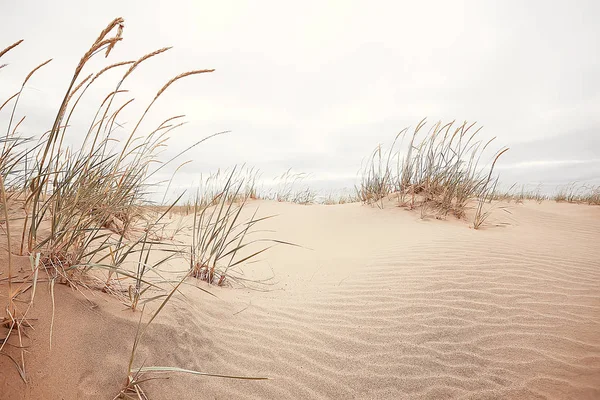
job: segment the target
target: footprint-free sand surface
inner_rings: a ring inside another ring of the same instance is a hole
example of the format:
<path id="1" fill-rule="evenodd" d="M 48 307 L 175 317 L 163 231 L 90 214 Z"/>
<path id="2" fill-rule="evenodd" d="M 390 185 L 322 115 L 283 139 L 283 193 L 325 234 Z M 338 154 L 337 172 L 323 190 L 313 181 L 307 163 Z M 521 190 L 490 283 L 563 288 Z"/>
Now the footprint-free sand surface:
<path id="1" fill-rule="evenodd" d="M 262 224 L 268 235 L 299 244 L 304 248 L 276 246 L 255 263 L 243 267 L 251 288 L 211 288 L 217 299 L 200 292 L 194 285 L 207 285 L 191 280 L 151 326 L 140 348 L 139 359 L 146 365 L 174 366 L 214 373 L 269 377 L 268 381 L 243 381 L 187 375 L 159 375 L 166 378 L 146 382 L 145 391 L 151 399 L 600 399 L 600 207 L 546 203 L 505 204 L 510 214 L 498 208 L 489 222 L 506 224 L 473 231 L 466 221 L 421 219 L 420 214 L 390 205 L 382 209 L 357 204 L 304 206 L 256 200 L 248 206 L 263 215 L 278 214 Z M 63 285 L 56 285 L 56 307 L 52 346 L 50 350 L 48 285 L 40 284 L 32 316 L 35 320 L 26 363 L 30 384 L 24 387 L 11 361 L 0 357 L 0 397 L 38 399 L 109 399 L 116 395 L 126 376 L 127 363 L 139 314 L 131 312 L 109 295 L 97 292 L 77 292 Z M 186 268 L 183 261 L 168 266 L 174 274 Z M 273 277 L 265 286 L 250 282 Z"/>

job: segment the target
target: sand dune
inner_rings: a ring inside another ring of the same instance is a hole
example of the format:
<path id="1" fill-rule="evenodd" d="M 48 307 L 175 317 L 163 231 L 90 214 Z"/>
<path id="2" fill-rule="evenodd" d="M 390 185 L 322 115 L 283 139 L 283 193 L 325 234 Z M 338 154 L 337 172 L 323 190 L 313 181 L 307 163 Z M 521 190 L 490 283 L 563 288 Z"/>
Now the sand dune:
<path id="1" fill-rule="evenodd" d="M 279 214 L 262 227 L 275 231 L 278 238 L 300 244 L 305 248 L 277 247 L 244 269 L 247 277 L 254 280 L 274 276 L 271 284 L 250 289 L 213 288 L 217 301 L 189 285 L 183 289 L 185 297 L 174 300 L 156 322 L 139 352 L 149 365 L 169 365 L 209 372 L 269 377 L 269 381 L 242 381 L 181 375 L 146 383 L 147 394 L 154 399 L 283 399 L 420 399 L 462 398 L 467 399 L 600 399 L 600 207 L 547 203 L 539 204 L 505 205 L 512 214 L 496 211 L 491 222 L 504 222 L 508 225 L 474 231 L 463 221 L 420 220 L 420 214 L 391 206 L 381 209 L 355 204 L 328 206 L 304 206 L 262 201 L 249 203 L 251 208 L 259 205 L 261 214 Z M 57 287 L 57 307 L 52 350 L 48 348 L 48 322 L 40 319 L 35 331 L 27 365 L 32 382 L 24 391 L 8 361 L 0 358 L 2 398 L 85 398 L 113 398 L 124 378 L 138 313 L 127 311 L 106 294 L 86 294 L 97 305 L 92 308 L 82 295 L 62 286 Z M 51 307 L 40 302 L 34 313 L 44 315 Z"/>

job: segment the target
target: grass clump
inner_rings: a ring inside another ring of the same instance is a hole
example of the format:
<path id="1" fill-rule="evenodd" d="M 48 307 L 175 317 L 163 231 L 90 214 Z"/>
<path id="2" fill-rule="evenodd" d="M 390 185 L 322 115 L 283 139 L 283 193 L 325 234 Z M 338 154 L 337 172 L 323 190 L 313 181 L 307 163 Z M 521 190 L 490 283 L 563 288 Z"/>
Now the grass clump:
<path id="1" fill-rule="evenodd" d="M 472 200 L 478 200 L 478 205 L 475 212 L 474 227 L 479 228 L 486 217 L 482 206 L 489 200 L 497 181 L 493 174 L 496 161 L 509 149 L 501 148 L 493 155 L 491 166 L 482 168 L 480 161 L 495 138 L 485 141 L 480 140 L 478 136 L 481 130 L 475 123 L 437 122 L 423 135 L 427 121 L 423 118 L 410 135 L 407 127 L 396 136 L 392 145 L 385 153 L 380 146 L 372 153 L 362 171 L 360 184 L 357 188 L 357 195 L 364 203 L 377 205 L 383 207 L 385 199 L 393 194 L 400 205 L 413 209 L 419 207 L 428 209 L 423 215 L 433 211 L 437 217 L 443 218 L 450 214 L 463 219 L 468 205 Z M 408 139 L 406 146 L 402 147 L 404 139 Z"/>
<path id="2" fill-rule="evenodd" d="M 526 190 L 525 185 L 521 185 L 521 190 L 516 190 L 518 185 L 514 184 L 505 192 L 495 191 L 492 197 L 495 200 L 504 201 L 509 203 L 513 201 L 518 204 L 523 203 L 525 200 L 534 201 L 539 204 L 546 200 L 553 200 L 557 202 L 563 202 L 579 204 L 600 205 L 600 186 L 587 184 L 582 184 L 574 182 L 557 187 L 554 195 L 542 193 L 542 184 L 538 185 L 534 190 Z"/>
<path id="3" fill-rule="evenodd" d="M 536 201 L 539 204 L 548 199 L 549 197 L 546 195 L 542 194 L 541 185 L 538 185 L 535 189 L 531 190 L 526 190 L 525 185 L 521 185 L 520 191 L 514 191 L 518 184 L 513 184 L 507 191 L 503 192 L 495 191 L 492 197 L 495 200 L 499 200 L 509 202 L 514 201 L 518 204 L 522 203 L 526 200 Z"/>
<path id="4" fill-rule="evenodd" d="M 557 192 L 553 198 L 556 202 L 563 202 L 594 205 L 600 205 L 600 186 L 587 185 L 574 182 L 558 188 Z"/>
<path id="5" fill-rule="evenodd" d="M 396 190 L 396 183 L 399 177 L 394 175 L 393 165 L 391 165 L 394 145 L 396 141 L 394 143 L 388 152 L 387 157 L 383 155 L 381 146 L 378 146 L 374 152 L 370 156 L 362 171 L 360 186 L 356 188 L 357 196 L 363 203 L 370 204 L 375 204 L 382 208 L 384 199 Z"/>
<path id="6" fill-rule="evenodd" d="M 293 169 L 289 169 L 281 175 L 274 178 L 275 186 L 272 194 L 268 197 L 276 200 L 279 202 L 290 202 L 305 205 L 312 204 L 316 201 L 317 194 L 311 189 L 302 183 L 310 176 L 306 173 L 296 173 L 291 170 Z"/>
<path id="7" fill-rule="evenodd" d="M 292 245 L 290 243 L 272 239 L 254 238 L 254 226 L 273 216 L 257 217 L 257 210 L 248 218 L 244 217 L 242 213 L 254 191 L 245 179 L 238 179 L 234 168 L 221 191 L 207 200 L 198 193 L 194 206 L 193 234 L 191 250 L 190 269 L 191 276 L 211 284 L 221 286 L 231 282 L 242 283 L 244 279 L 237 269 L 243 263 L 253 259 L 277 244 Z"/>

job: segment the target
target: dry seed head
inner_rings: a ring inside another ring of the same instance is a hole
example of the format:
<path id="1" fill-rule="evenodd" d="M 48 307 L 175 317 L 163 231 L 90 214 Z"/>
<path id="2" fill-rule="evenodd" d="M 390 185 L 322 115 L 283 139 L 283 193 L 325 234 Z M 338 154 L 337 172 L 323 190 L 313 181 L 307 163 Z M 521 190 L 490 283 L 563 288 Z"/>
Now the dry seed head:
<path id="1" fill-rule="evenodd" d="M 134 98 L 131 99 L 125 103 L 115 111 L 112 117 L 113 120 L 117 120 L 116 119 L 118 115 L 121 111 L 122 110 L 129 104 L 133 101 L 134 101 Z"/>
<path id="2" fill-rule="evenodd" d="M 147 54 L 143 56 L 135 62 L 133 64 L 123 77 L 122 80 L 123 80 L 132 73 L 135 68 L 141 63 L 148 59 L 164 52 L 172 48 L 173 47 L 166 47 L 157 50 L 153 52 Z"/>
<path id="3" fill-rule="evenodd" d="M 21 123 L 25 120 L 26 116 L 23 116 L 21 120 L 17 123 L 13 130 L 12 135 L 14 136 L 15 133 Z"/>
<path id="4" fill-rule="evenodd" d="M 106 39 L 96 43 L 83 55 L 77 67 L 75 72 L 75 76 L 79 75 L 84 66 L 95 53 L 105 45 L 110 45 L 119 41 L 123 38 L 109 38 L 111 39 Z"/>
<path id="5" fill-rule="evenodd" d="M 171 131 L 180 127 L 187 124 L 188 122 L 185 121 L 178 124 L 171 126 L 168 130 L 163 133 L 166 134 Z"/>
<path id="6" fill-rule="evenodd" d="M 164 125 L 161 124 L 153 133 L 163 130 L 171 128 L 173 125 L 170 124 Z"/>
<path id="7" fill-rule="evenodd" d="M 94 75 L 92 74 L 90 74 L 75 87 L 68 96 L 67 103 L 69 103 L 71 99 L 78 90 Z"/>
<path id="8" fill-rule="evenodd" d="M 469 131 L 471 128 L 477 124 L 477 121 L 474 122 L 467 126 L 468 121 L 465 121 L 464 124 L 465 127 L 466 125 L 465 133 Z M 481 128 L 482 127 L 478 128 L 481 129 Z"/>
<path id="9" fill-rule="evenodd" d="M 96 79 L 105 72 L 113 68 L 125 65 L 132 64 L 136 61 L 125 61 L 112 64 L 104 68 L 98 72 L 94 78 L 94 80 Z"/>
<path id="10" fill-rule="evenodd" d="M 109 47 L 114 47 L 116 43 L 117 42 L 122 40 L 124 38 L 118 37 L 114 37 L 112 38 L 106 39 L 96 44 L 90 48 L 91 52 L 91 56 L 95 55 L 98 52 L 105 46 Z"/>
<path id="11" fill-rule="evenodd" d="M 214 72 L 214 69 L 206 69 L 202 70 L 197 70 L 185 72 L 183 73 L 178 75 L 165 84 L 158 92 L 154 99 L 155 100 L 172 84 L 178 80 L 188 76 L 204 73 L 209 73 Z"/>
<path id="12" fill-rule="evenodd" d="M 178 116 L 174 116 L 167 119 L 162 122 L 157 129 L 158 130 L 166 128 L 172 126 L 170 125 L 166 126 L 167 123 L 173 120 L 185 117 L 185 115 L 176 115 Z"/>
<path id="13" fill-rule="evenodd" d="M 180 115 L 174 116 L 165 120 L 161 125 L 165 123 L 169 122 L 173 120 L 185 117 L 185 115 L 181 114 L 183 115 Z"/>
<path id="14" fill-rule="evenodd" d="M 116 35 L 115 38 L 117 38 L 121 39 L 122 37 L 123 30 L 124 26 L 121 22 L 118 26 L 118 30 Z M 108 56 L 114 47 L 116 43 L 116 41 L 108 46 L 105 56 L 105 58 L 108 57 Z"/>
<path id="15" fill-rule="evenodd" d="M 115 26 L 119 25 L 121 33 L 122 31 L 122 27 L 124 23 L 124 19 L 120 17 L 116 18 L 108 24 L 104 30 L 100 33 L 94 44 L 98 44 L 99 42 L 103 41 L 106 36 L 107 36 L 109 32 L 113 30 Z M 117 37 L 121 37 L 120 36 L 118 32 Z"/>
<path id="16" fill-rule="evenodd" d="M 14 48 L 23 42 L 23 39 L 22 39 L 18 41 L 9 46 L 1 51 L 0 52 L 0 57 L 1 57 L 6 54 L 6 53 Z"/>
<path id="17" fill-rule="evenodd" d="M 108 99 L 115 95 L 119 93 L 126 93 L 129 91 L 127 90 L 117 90 L 112 92 L 107 95 L 101 104 L 100 108 L 101 107 L 102 107 Z"/>
<path id="18" fill-rule="evenodd" d="M 47 64 L 52 61 L 52 59 L 48 59 L 48 60 L 42 63 L 32 70 L 27 76 L 24 81 L 22 86 L 26 86 L 25 85 L 27 82 L 35 72 Z"/>
<path id="19" fill-rule="evenodd" d="M 105 72 L 113 68 L 117 67 L 134 63 L 134 61 L 124 61 L 126 62 L 121 62 L 110 65 L 104 68 L 94 75 L 94 76 L 87 86 L 89 86 Z"/>
<path id="20" fill-rule="evenodd" d="M 498 152 L 493 162 L 492 167 L 492 169 L 495 165 L 495 164 L 500 157 L 501 156 L 511 148 L 506 148 Z"/>
<path id="21" fill-rule="evenodd" d="M 81 88 L 93 75 L 94 74 L 90 74 L 77 85 L 72 91 L 70 96 L 71 96 Z"/>
<path id="22" fill-rule="evenodd" d="M 484 146 L 482 150 L 482 152 L 486 150 L 485 149 L 489 146 L 488 145 L 491 143 L 497 138 L 495 137 L 494 137 L 490 139 Z M 505 149 L 508 150 L 508 149 L 509 148 Z"/>
<path id="23" fill-rule="evenodd" d="M 417 133 L 426 123 L 426 119 L 428 118 L 423 118 L 416 127 L 415 129 L 415 133 Z"/>
<path id="24" fill-rule="evenodd" d="M 0 110 L 2 110 L 2 108 L 14 98 L 17 96 L 18 96 L 19 92 L 18 92 L 14 94 L 10 97 L 0 106 Z"/>

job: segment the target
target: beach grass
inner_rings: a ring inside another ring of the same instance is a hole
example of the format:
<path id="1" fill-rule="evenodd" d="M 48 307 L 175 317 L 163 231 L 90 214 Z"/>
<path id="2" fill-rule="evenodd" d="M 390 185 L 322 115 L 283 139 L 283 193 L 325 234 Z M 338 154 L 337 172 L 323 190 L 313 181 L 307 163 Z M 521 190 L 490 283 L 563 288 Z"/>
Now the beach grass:
<path id="1" fill-rule="evenodd" d="M 60 103 L 50 129 L 34 137 L 19 137 L 18 130 L 25 117 L 19 117 L 19 102 L 26 100 L 23 90 L 51 60 L 44 61 L 26 75 L 18 91 L 3 102 L 0 111 L 9 113 L 6 134 L 0 138 L 0 179 L 2 220 L 7 236 L 8 275 L 7 284 L 7 301 L 2 323 L 6 330 L 0 345 L 0 353 L 13 361 L 23 381 L 27 382 L 24 338 L 31 325 L 26 316 L 33 305 L 36 283 L 40 274 L 48 274 L 53 310 L 49 342 L 51 346 L 55 303 L 54 292 L 55 284 L 65 284 L 79 291 L 92 288 L 89 284 L 92 271 L 105 271 L 109 278 L 98 287 L 111 294 L 123 294 L 111 284 L 112 278 L 128 279 L 127 296 L 121 296 L 132 310 L 138 310 L 150 301 L 161 301 L 158 309 L 143 327 L 140 320 L 131 358 L 133 363 L 136 347 L 148 326 L 172 297 L 189 274 L 184 274 L 178 282 L 162 278 L 158 272 L 159 266 L 177 257 L 183 257 L 181 251 L 156 235 L 164 226 L 164 218 L 171 212 L 182 195 L 162 212 L 152 213 L 148 194 L 158 183 L 157 174 L 168 165 L 176 163 L 183 154 L 210 138 L 225 133 L 221 132 L 202 138 L 169 160 L 160 160 L 161 150 L 168 144 L 169 133 L 183 125 L 183 115 L 168 117 L 148 132 L 140 128 L 146 117 L 155 112 L 156 105 L 172 85 L 183 79 L 213 72 L 213 69 L 200 69 L 183 72 L 166 81 L 157 91 L 124 139 L 118 141 L 114 132 L 123 127 L 117 122 L 123 110 L 135 99 L 120 100 L 125 81 L 145 63 L 167 52 L 170 48 L 160 48 L 135 60 L 116 62 L 88 75 L 83 74 L 91 59 L 109 56 L 114 47 L 123 40 L 124 20 L 117 17 L 105 27 L 78 62 Z M 85 94 L 108 70 L 123 70 L 114 87 L 96 107 L 96 112 L 86 132 L 71 132 L 71 120 L 85 101 Z M 134 370 L 130 362 L 127 381 L 119 395 L 145 399 L 139 376 L 159 372 L 181 372 L 209 375 L 176 367 L 145 367 Z M 31 256 L 32 270 L 28 279 L 19 285 L 13 283 L 12 253 Z M 238 244 L 232 252 L 225 242 L 219 242 L 218 260 L 234 253 L 247 244 L 242 241 L 251 226 L 260 219 L 245 222 L 242 236 L 229 236 L 233 231 L 228 229 L 221 240 L 235 239 Z M 221 276 L 221 284 L 229 270 L 246 261 L 247 257 L 228 264 Z M 150 253 L 158 249 L 167 255 L 156 262 L 150 262 Z M 0 51 L 1 58 L 23 43 L 19 41 Z M 84 139 L 77 147 L 71 144 L 70 135 Z M 21 214 L 16 218 L 10 214 L 14 203 Z M 206 237 L 204 225 L 195 230 L 199 236 Z M 229 222 L 232 214 L 221 214 L 221 222 Z M 27 290 L 32 293 L 25 306 L 22 297 Z M 253 196 L 251 188 L 242 197 L 243 201 Z M 19 231 L 20 243 L 14 243 L 15 229 Z M 233 192 L 227 191 L 220 198 L 229 200 Z M 199 207 L 206 211 L 208 205 L 194 204 L 195 210 Z M 157 273 L 158 279 L 148 279 L 151 273 Z"/>
<path id="2" fill-rule="evenodd" d="M 193 231 L 190 262 L 190 272 L 191 276 L 211 284 L 222 286 L 230 282 L 241 283 L 243 278 L 235 273 L 242 263 L 252 260 L 272 247 L 279 244 L 292 245 L 288 242 L 260 237 L 256 237 L 255 226 L 265 220 L 274 216 L 258 217 L 256 209 L 250 217 L 244 217 L 242 213 L 253 193 L 253 181 L 248 182 L 245 178 L 236 173 L 236 169 L 233 169 L 221 190 L 207 199 L 198 192 L 194 206 Z"/>
<path id="3" fill-rule="evenodd" d="M 479 138 L 481 130 L 475 123 L 437 122 L 426 131 L 427 122 L 424 118 L 416 126 L 410 135 L 408 127 L 401 131 L 395 138 L 389 149 L 385 150 L 380 146 L 369 156 L 362 170 L 361 179 L 356 195 L 365 203 L 383 207 L 385 198 L 395 197 L 399 205 L 412 209 L 420 207 L 423 216 L 430 212 L 442 219 L 451 214 L 462 219 L 470 202 L 477 201 L 473 225 L 476 229 L 482 226 L 489 213 L 483 210 L 494 190 L 497 180 L 494 174 L 494 168 L 498 160 L 509 148 L 501 148 L 491 155 L 491 163 L 482 164 L 482 158 L 486 156 L 486 151 L 495 138 L 484 140 Z"/>

